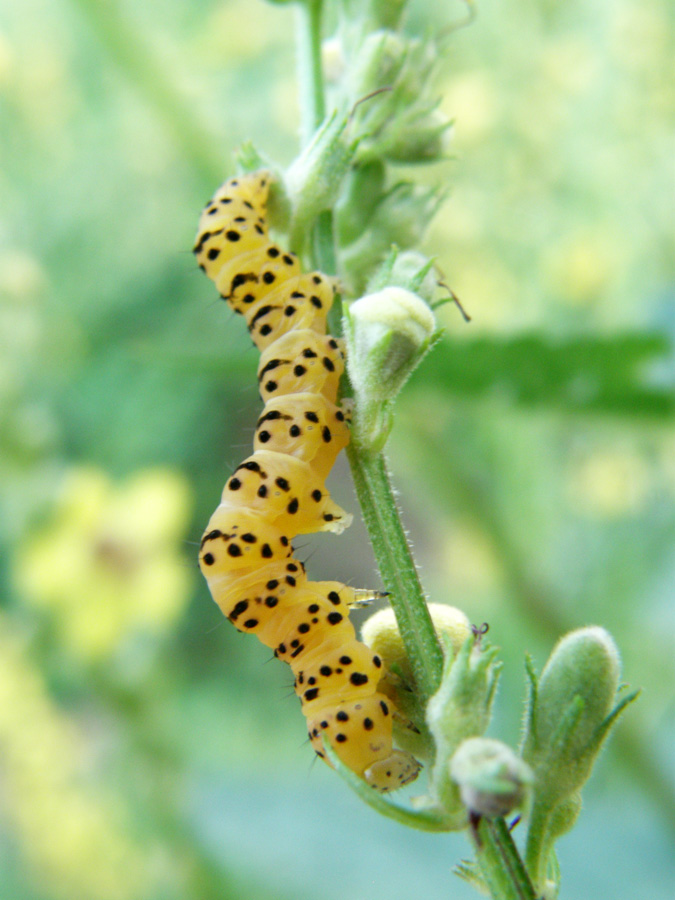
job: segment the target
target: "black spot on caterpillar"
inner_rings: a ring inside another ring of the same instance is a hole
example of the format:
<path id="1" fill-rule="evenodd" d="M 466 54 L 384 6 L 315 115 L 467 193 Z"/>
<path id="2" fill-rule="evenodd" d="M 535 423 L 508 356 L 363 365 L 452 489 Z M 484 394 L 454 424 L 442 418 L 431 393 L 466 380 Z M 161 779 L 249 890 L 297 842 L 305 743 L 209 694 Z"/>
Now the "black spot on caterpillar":
<path id="1" fill-rule="evenodd" d="M 229 180 L 218 189 L 202 213 L 194 249 L 199 264 L 234 311 L 244 316 L 252 339 L 261 352 L 258 381 L 265 406 L 256 426 L 253 455 L 240 464 L 226 483 L 220 504 L 210 519 L 201 542 L 200 566 L 216 603 L 239 631 L 252 632 L 293 670 L 295 688 L 308 721 L 309 738 L 317 755 L 326 760 L 323 741 L 327 738 L 342 761 L 379 792 L 391 791 L 415 779 L 421 766 L 410 754 L 392 748 L 392 701 L 377 689 L 384 672 L 380 658 L 357 638 L 348 614 L 351 606 L 382 595 L 377 592 L 355 590 L 336 582 L 310 582 L 301 563 L 293 558 L 290 543 L 295 535 L 323 530 L 342 531 L 352 518 L 332 501 L 324 483 L 338 453 L 349 443 L 348 411 L 337 404 L 339 380 L 345 368 L 341 343 L 326 333 L 326 319 L 335 291 L 335 280 L 318 272 L 301 273 L 298 258 L 269 240 L 266 215 L 269 174 L 262 172 Z"/>

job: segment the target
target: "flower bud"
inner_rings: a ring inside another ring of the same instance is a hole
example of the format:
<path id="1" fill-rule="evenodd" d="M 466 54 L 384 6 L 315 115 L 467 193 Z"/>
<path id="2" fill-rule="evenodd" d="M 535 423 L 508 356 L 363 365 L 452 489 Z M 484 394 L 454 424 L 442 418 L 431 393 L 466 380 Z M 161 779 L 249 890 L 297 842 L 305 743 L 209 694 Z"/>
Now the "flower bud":
<path id="1" fill-rule="evenodd" d="M 353 167 L 347 176 L 342 194 L 336 208 L 336 220 L 339 244 L 348 245 L 364 234 L 384 193 L 385 175 L 385 166 L 380 160 Z"/>
<path id="2" fill-rule="evenodd" d="M 363 642 L 381 657 L 387 669 L 396 667 L 406 681 L 412 683 L 413 677 L 392 607 L 386 607 L 375 613 L 364 622 L 361 631 Z M 457 654 L 466 640 L 471 634 L 470 622 L 464 612 L 454 607 L 439 603 L 428 604 L 429 612 L 436 631 L 442 637 L 446 638 L 445 644 L 451 648 L 453 655 Z"/>
<path id="3" fill-rule="evenodd" d="M 453 123 L 436 108 L 410 117 L 410 121 L 406 121 L 406 117 L 400 118 L 396 136 L 388 143 L 384 141 L 380 148 L 383 155 L 392 162 L 405 163 L 418 163 L 441 159 L 445 153 Z"/>
<path id="4" fill-rule="evenodd" d="M 348 89 L 349 100 L 353 106 L 353 129 L 360 139 L 356 157 L 364 162 L 385 157 L 393 161 L 407 163 L 428 161 L 442 158 L 446 134 L 452 123 L 438 109 L 439 101 L 433 87 L 438 56 L 432 43 L 418 39 L 406 38 L 395 32 L 383 30 L 369 35 L 359 48 L 358 56 L 354 61 Z"/>
<path id="5" fill-rule="evenodd" d="M 612 710 L 617 691 L 620 665 L 618 651 L 610 635 L 601 627 L 590 627 L 576 630 L 566 635 L 558 642 L 544 668 L 531 705 L 523 747 L 523 757 L 534 768 L 537 778 L 537 798 L 552 807 L 580 788 L 589 776 L 593 764 L 607 731 L 607 720 Z"/>
<path id="6" fill-rule="evenodd" d="M 418 295 L 431 305 L 437 294 L 439 285 L 439 276 L 435 268 L 433 261 L 416 251 L 411 250 L 400 252 L 395 248 L 379 269 L 372 277 L 368 285 L 369 293 L 380 289 L 381 285 L 385 284 L 402 287 Z"/>
<path id="7" fill-rule="evenodd" d="M 352 163 L 358 139 L 348 138 L 346 132 L 348 120 L 347 115 L 334 113 L 317 131 L 310 142 L 292 164 L 286 174 L 286 183 L 293 207 L 293 215 L 290 228 L 290 242 L 296 252 L 301 249 L 303 238 L 311 224 L 323 210 L 333 209 L 344 178 Z"/>
<path id="8" fill-rule="evenodd" d="M 577 629 L 564 636 L 553 650 L 538 681 L 535 673 L 528 667 L 531 685 L 522 750 L 523 759 L 533 768 L 535 778 L 528 836 L 527 863 L 535 885 L 549 896 L 555 896 L 556 880 L 551 878 L 550 869 L 555 860 L 553 849 L 556 838 L 572 826 L 580 808 L 580 789 L 590 775 L 594 762 L 609 731 L 627 705 L 636 698 L 637 692 L 624 697 L 615 705 L 620 666 L 618 651 L 610 635 L 599 626 Z"/>
<path id="9" fill-rule="evenodd" d="M 470 637 L 464 642 L 456 656 L 447 653 L 440 687 L 428 702 L 426 713 L 427 724 L 435 742 L 437 754 L 431 777 L 430 792 L 438 804 L 451 813 L 461 806 L 458 787 L 451 778 L 449 764 L 459 745 L 467 738 L 481 736 L 488 726 L 498 677 L 499 666 L 495 660 L 497 648 L 484 648 L 479 638 Z"/>
<path id="10" fill-rule="evenodd" d="M 370 277 L 370 283 L 377 286 L 368 292 L 381 289 L 386 286 L 400 286 L 420 295 L 419 284 L 412 279 L 404 281 L 399 278 L 389 279 L 385 277 L 386 264 L 381 263 L 394 251 L 395 256 L 400 251 L 419 243 L 443 199 L 440 191 L 421 187 L 402 181 L 391 188 L 373 203 L 367 219 L 367 228 L 359 229 L 352 227 L 350 235 L 344 234 L 345 238 L 353 236 L 352 243 L 342 248 L 341 259 L 344 272 L 353 286 L 360 288 Z M 436 292 L 420 294 L 430 302 Z M 380 270 L 374 279 L 371 274 L 377 266 Z M 371 164 L 364 166 L 368 170 Z"/>
<path id="11" fill-rule="evenodd" d="M 397 81 L 405 65 L 408 52 L 408 44 L 402 36 L 394 32 L 383 30 L 369 34 L 361 45 L 350 76 L 349 90 L 353 103 L 357 103 L 371 94 L 384 88 L 392 88 Z M 379 96 L 376 101 L 359 106 L 355 111 L 354 118 L 364 131 L 381 126 L 393 110 L 392 95 Z"/>
<path id="12" fill-rule="evenodd" d="M 425 189 L 404 181 L 395 185 L 374 204 L 369 220 L 367 230 L 360 231 L 353 243 L 343 249 L 341 254 L 343 266 L 353 283 L 360 284 L 393 248 L 405 249 L 419 243 L 442 200 L 440 192 L 434 189 Z M 399 282 L 400 285 L 417 294 L 415 287 Z M 381 281 L 378 289 L 398 282 Z"/>
<path id="13" fill-rule="evenodd" d="M 470 812 L 490 818 L 506 815 L 514 809 L 522 806 L 534 777 L 528 765 L 521 760 L 510 747 L 500 741 L 476 736 L 462 742 L 450 760 L 450 775 L 459 787 L 462 800 Z"/>
<path id="14" fill-rule="evenodd" d="M 344 314 L 344 330 L 348 346 L 347 365 L 356 400 L 351 440 L 363 449 L 378 452 L 384 444 L 391 427 L 391 405 L 406 380 L 429 348 L 435 332 L 435 321 L 429 306 L 415 294 L 398 287 L 387 287 L 377 293 L 365 296 L 351 304 Z"/>
<path id="15" fill-rule="evenodd" d="M 414 678 L 392 607 L 387 607 L 374 614 L 364 622 L 361 632 L 363 641 L 383 659 L 385 674 L 377 689 L 390 696 L 405 720 L 399 727 L 394 723 L 397 742 L 401 748 L 410 752 L 418 759 L 431 760 L 434 756 L 434 744 L 425 722 L 424 709 L 416 693 L 411 689 L 414 685 Z M 469 620 L 460 609 L 444 604 L 435 603 L 428 606 L 429 612 L 437 633 L 446 647 L 446 653 L 457 654 L 471 632 Z"/>

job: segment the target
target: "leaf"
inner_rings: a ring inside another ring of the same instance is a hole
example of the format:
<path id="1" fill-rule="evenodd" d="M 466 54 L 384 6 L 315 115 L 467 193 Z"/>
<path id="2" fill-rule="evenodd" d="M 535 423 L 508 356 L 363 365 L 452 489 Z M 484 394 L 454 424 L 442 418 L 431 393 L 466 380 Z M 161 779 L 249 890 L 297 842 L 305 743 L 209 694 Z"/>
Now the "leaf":
<path id="1" fill-rule="evenodd" d="M 469 397 L 487 398 L 501 396 L 520 406 L 543 406 L 575 412 L 661 418 L 675 416 L 675 387 L 673 376 L 672 345 L 667 337 L 656 333 L 626 334 L 607 338 L 586 336 L 557 340 L 548 335 L 532 333 L 509 338 L 486 337 L 464 340 L 444 339 L 411 379 L 410 388 L 427 387 L 432 384 L 444 390 Z"/>

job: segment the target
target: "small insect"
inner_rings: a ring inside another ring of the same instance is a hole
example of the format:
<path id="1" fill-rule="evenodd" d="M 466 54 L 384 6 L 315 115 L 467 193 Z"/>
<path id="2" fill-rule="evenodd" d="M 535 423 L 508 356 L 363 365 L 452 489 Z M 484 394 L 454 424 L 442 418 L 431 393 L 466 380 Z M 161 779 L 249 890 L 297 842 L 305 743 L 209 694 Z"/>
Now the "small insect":
<path id="1" fill-rule="evenodd" d="M 291 542 L 296 535 L 321 531 L 341 532 L 353 518 L 333 502 L 324 484 L 339 452 L 349 443 L 349 407 L 337 404 L 339 381 L 344 369 L 343 343 L 326 332 L 326 317 L 335 296 L 336 280 L 319 272 L 302 273 L 297 255 L 283 250 L 269 238 L 266 211 L 270 176 L 265 171 L 228 180 L 218 189 L 201 214 L 194 252 L 199 264 L 234 311 L 244 316 L 252 339 L 261 352 L 258 374 L 259 390 L 265 405 L 256 425 L 253 452 L 231 475 L 201 541 L 199 563 L 216 604 L 238 630 L 252 633 L 292 668 L 295 689 L 308 722 L 309 739 L 317 755 L 327 761 L 324 742 L 328 740 L 342 762 L 378 791 L 387 792 L 415 780 L 421 765 L 409 754 L 392 747 L 392 721 L 395 710 L 390 698 L 377 690 L 384 673 L 381 658 L 360 641 L 349 618 L 349 608 L 385 596 L 379 592 L 353 589 L 338 582 L 309 582 L 303 564 L 293 557 Z"/>

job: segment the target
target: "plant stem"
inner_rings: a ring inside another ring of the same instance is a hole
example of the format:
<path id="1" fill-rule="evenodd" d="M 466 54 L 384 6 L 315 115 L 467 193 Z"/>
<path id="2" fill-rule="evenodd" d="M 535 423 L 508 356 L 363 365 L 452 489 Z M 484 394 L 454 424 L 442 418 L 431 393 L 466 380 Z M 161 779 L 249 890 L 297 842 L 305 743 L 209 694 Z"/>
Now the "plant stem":
<path id="1" fill-rule="evenodd" d="M 300 0 L 296 7 L 297 24 L 298 70 L 300 95 L 301 141 L 303 148 L 307 145 L 325 117 L 324 84 L 321 55 L 321 27 L 323 7 L 323 0 Z"/>
<path id="2" fill-rule="evenodd" d="M 492 820 L 482 818 L 477 827 L 475 840 L 477 859 L 494 900 L 537 900 L 534 888 L 503 817 Z"/>
<path id="3" fill-rule="evenodd" d="M 399 514 L 382 453 L 373 457 L 356 449 L 355 444 L 350 444 L 347 451 L 356 491 L 384 584 L 390 592 L 391 600 L 422 704 L 438 689 L 443 663 L 443 654 L 428 611 L 423 590 Z"/>

